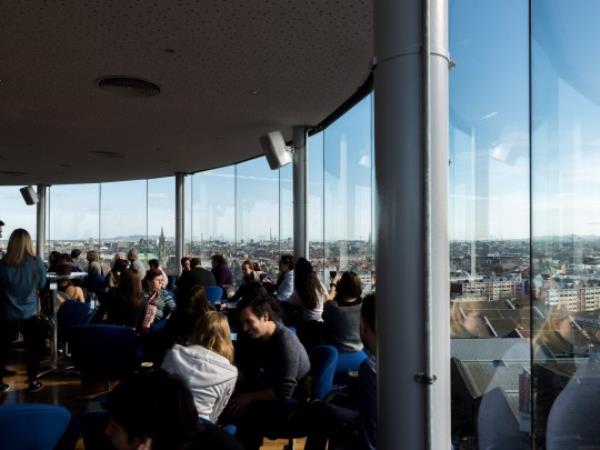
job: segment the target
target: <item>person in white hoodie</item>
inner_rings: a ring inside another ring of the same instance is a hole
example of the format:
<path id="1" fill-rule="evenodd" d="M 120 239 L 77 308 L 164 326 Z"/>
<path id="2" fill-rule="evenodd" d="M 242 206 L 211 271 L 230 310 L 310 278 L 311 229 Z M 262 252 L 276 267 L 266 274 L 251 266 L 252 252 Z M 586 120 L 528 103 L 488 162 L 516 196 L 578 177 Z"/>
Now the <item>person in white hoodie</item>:
<path id="1" fill-rule="evenodd" d="M 162 364 L 162 368 L 168 372 L 178 375 L 185 381 L 192 393 L 199 417 L 215 422 L 227 404 L 236 385 L 238 370 L 232 363 L 234 354 L 230 330 L 226 317 L 216 311 L 208 311 L 200 318 L 193 331 L 190 346 L 175 344 L 172 349 L 168 351 Z"/>

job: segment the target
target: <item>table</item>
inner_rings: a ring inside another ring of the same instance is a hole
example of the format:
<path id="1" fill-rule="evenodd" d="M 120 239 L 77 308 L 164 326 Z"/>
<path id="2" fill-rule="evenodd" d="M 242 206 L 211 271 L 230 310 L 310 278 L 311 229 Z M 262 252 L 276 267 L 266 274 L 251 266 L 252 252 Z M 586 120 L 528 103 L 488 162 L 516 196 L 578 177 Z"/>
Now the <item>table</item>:
<path id="1" fill-rule="evenodd" d="M 49 282 L 49 288 L 51 292 L 51 301 L 52 321 L 53 327 L 51 335 L 50 350 L 50 367 L 48 370 L 41 372 L 38 376 L 43 376 L 54 373 L 58 371 L 58 340 L 57 317 L 57 309 L 56 295 L 58 288 L 58 281 L 70 279 L 82 279 L 88 276 L 86 272 L 72 272 L 69 274 L 59 274 L 52 272 L 47 272 L 47 279 Z"/>

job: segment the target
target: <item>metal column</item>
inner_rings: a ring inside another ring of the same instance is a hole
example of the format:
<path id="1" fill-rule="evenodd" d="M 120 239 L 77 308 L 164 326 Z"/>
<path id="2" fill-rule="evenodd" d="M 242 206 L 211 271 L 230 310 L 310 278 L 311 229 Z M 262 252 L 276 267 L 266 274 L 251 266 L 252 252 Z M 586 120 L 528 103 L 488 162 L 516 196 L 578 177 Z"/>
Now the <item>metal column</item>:
<path id="1" fill-rule="evenodd" d="M 448 99 L 447 0 L 409 0 L 399 1 L 375 0 L 375 51 L 378 62 L 374 75 L 375 109 L 375 153 L 378 200 L 377 290 L 379 427 L 378 447 L 388 449 L 447 449 L 450 445 L 449 274 L 447 225 L 448 139 Z"/>
<path id="2" fill-rule="evenodd" d="M 175 213 L 175 235 L 176 265 L 178 269 L 178 274 L 180 274 L 181 268 L 180 261 L 184 254 L 184 233 L 185 229 L 184 222 L 184 188 L 185 174 L 180 172 L 175 174 L 175 193 L 176 191 L 175 204 L 176 208 Z"/>
<path id="3" fill-rule="evenodd" d="M 38 202 L 36 206 L 36 223 L 37 227 L 36 234 L 36 255 L 43 259 L 45 258 L 46 238 L 46 213 L 47 215 L 46 207 L 48 186 L 41 184 L 37 186 Z"/>
<path id="4" fill-rule="evenodd" d="M 293 132 L 293 143 L 295 149 L 293 155 L 293 220 L 294 254 L 295 258 L 303 257 L 308 258 L 309 254 L 307 230 L 307 199 L 308 195 L 307 186 L 307 174 L 308 170 L 307 165 L 307 131 L 306 127 L 294 127 Z"/>

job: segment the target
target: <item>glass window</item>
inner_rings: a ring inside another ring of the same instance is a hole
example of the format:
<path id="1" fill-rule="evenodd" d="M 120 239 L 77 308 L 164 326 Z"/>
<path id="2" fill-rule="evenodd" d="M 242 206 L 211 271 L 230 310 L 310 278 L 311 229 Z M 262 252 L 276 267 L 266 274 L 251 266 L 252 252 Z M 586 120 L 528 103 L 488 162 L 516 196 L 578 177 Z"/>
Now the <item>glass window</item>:
<path id="1" fill-rule="evenodd" d="M 49 251 L 57 251 L 61 253 L 67 253 L 76 248 L 81 250 L 84 258 L 87 250 L 98 249 L 100 220 L 99 211 L 99 194 L 100 184 L 89 184 L 61 185 L 51 186 L 49 190 L 48 227 L 47 245 Z"/>
<path id="2" fill-rule="evenodd" d="M 532 412 L 530 348 L 529 249 L 529 38 L 528 3 L 523 1 L 499 1 L 458 0 L 450 2 L 450 51 L 456 65 L 450 73 L 450 136 L 449 211 L 451 304 L 452 435 L 457 448 L 530 448 Z"/>
<path id="3" fill-rule="evenodd" d="M 293 212 L 293 166 L 291 163 L 279 169 L 279 218 L 280 222 L 279 226 L 280 254 L 294 254 L 293 237 L 293 229 L 294 225 Z"/>
<path id="4" fill-rule="evenodd" d="M 179 263 L 176 259 L 175 248 L 175 177 L 161 178 L 148 180 L 147 192 L 148 202 L 148 244 L 147 248 L 148 254 L 147 259 L 158 259 L 162 267 L 170 274 L 178 274 Z"/>
<path id="5" fill-rule="evenodd" d="M 36 220 L 36 205 L 26 205 L 19 190 L 21 186 L 0 186 L 0 203 L 1 207 L 0 214 L 0 219 L 6 224 L 3 228 L 2 237 L 0 237 L 0 252 L 4 251 L 10 235 L 14 229 L 23 228 L 29 232 L 33 240 L 35 240 L 37 231 Z"/>
<path id="6" fill-rule="evenodd" d="M 322 278 L 324 277 L 325 263 L 324 254 L 323 199 L 324 179 L 323 132 L 311 136 L 308 140 L 308 217 L 307 224 L 308 228 L 309 250 L 309 257 L 317 274 Z"/>
<path id="7" fill-rule="evenodd" d="M 191 254 L 200 256 L 204 267 L 210 269 L 210 256 L 217 253 L 221 254 L 229 260 L 234 249 L 235 237 L 235 166 L 230 166 L 193 174 L 192 193 L 192 245 Z"/>
<path id="8" fill-rule="evenodd" d="M 277 273 L 279 254 L 279 176 L 277 171 L 271 171 L 265 158 L 261 157 L 238 164 L 236 168 L 236 249 L 234 257 L 237 263 L 234 267 L 234 275 L 238 281 L 241 277 L 241 268 L 236 266 L 248 258 L 259 263 L 261 270 L 274 277 Z"/>
<path id="9" fill-rule="evenodd" d="M 598 355 L 600 332 L 600 286 L 599 265 L 600 221 L 597 214 L 600 209 L 600 130 L 597 125 L 600 118 L 600 66 L 596 56 L 600 41 L 597 31 L 597 19 L 600 15 L 600 2 L 585 0 L 574 3 L 543 0 L 534 0 L 532 4 L 532 91 L 531 95 L 532 157 L 532 278 L 531 283 L 534 305 L 533 373 L 535 378 L 535 423 L 536 441 L 548 448 L 600 448 L 600 439 L 595 426 L 600 407 L 600 365 Z"/>
<path id="10" fill-rule="evenodd" d="M 358 274 L 365 288 L 370 289 L 373 266 L 372 240 L 372 153 L 371 110 L 372 106 L 371 95 L 360 102 L 323 132 L 324 136 L 324 213 L 325 269 L 339 271 L 351 270 Z"/>
<path id="11" fill-rule="evenodd" d="M 117 253 L 127 253 L 129 249 L 134 248 L 138 250 L 140 260 L 147 263 L 147 243 L 148 239 L 147 218 L 147 180 L 135 180 L 133 181 L 101 183 L 100 236 L 101 241 L 100 258 L 103 264 L 108 267 Z"/>

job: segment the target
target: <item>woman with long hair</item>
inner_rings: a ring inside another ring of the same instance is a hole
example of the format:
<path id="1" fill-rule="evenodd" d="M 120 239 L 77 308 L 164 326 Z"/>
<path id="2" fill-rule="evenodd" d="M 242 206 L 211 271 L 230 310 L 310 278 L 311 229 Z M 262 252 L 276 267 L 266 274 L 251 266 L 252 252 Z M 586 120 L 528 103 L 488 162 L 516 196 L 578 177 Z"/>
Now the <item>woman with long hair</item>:
<path id="1" fill-rule="evenodd" d="M 0 371 L 0 392 L 5 391 L 10 387 L 2 381 L 2 374 L 6 372 L 5 366 L 12 337 L 20 327 L 24 339 L 26 363 L 28 374 L 29 392 L 38 391 L 43 386 L 37 379 L 40 357 L 39 353 L 40 341 L 38 330 L 38 319 L 39 309 L 38 300 L 39 292 L 46 285 L 46 269 L 43 261 L 35 255 L 30 235 L 25 229 L 16 229 L 11 233 L 4 258 L 0 263 Z"/>
<path id="2" fill-rule="evenodd" d="M 295 265 L 294 272 L 294 291 L 288 300 L 290 304 L 298 306 L 302 308 L 303 321 L 315 321 L 322 322 L 322 317 L 324 302 L 331 299 L 331 295 L 320 281 L 314 271 L 311 263 L 305 258 L 299 258 Z"/>
<path id="3" fill-rule="evenodd" d="M 338 283 L 334 286 L 335 292 L 335 296 L 333 300 L 325 303 L 323 315 L 327 340 L 338 349 L 339 352 L 349 352 L 360 351 L 363 347 L 359 331 L 362 288 L 360 279 L 356 273 L 351 271 L 343 273 Z"/>
<path id="4" fill-rule="evenodd" d="M 140 331 L 142 327 L 146 309 L 141 279 L 139 275 L 135 270 L 127 269 L 121 273 L 120 279 L 118 287 L 110 289 L 102 303 L 102 311 L 106 313 L 106 322 L 112 324 L 128 326 Z"/>
<path id="5" fill-rule="evenodd" d="M 194 328 L 189 346 L 184 346 L 177 344 L 168 352 L 161 367 L 166 371 L 180 376 L 190 388 L 200 417 L 215 422 L 225 407 L 234 389 L 237 379 L 237 368 L 232 364 L 234 356 L 231 334 L 227 319 L 224 315 L 214 311 L 209 311 L 201 316 Z"/>

